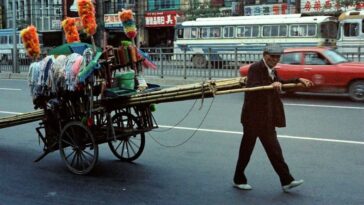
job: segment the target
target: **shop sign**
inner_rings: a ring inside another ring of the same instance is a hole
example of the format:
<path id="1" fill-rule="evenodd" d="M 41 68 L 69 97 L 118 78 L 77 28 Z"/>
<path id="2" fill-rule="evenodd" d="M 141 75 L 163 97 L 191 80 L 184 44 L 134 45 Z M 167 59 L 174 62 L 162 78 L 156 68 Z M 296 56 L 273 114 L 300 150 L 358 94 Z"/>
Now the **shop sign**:
<path id="1" fill-rule="evenodd" d="M 340 3 L 340 1 L 338 0 L 301 0 L 301 13 L 311 13 L 324 12 L 322 13 L 329 12 L 333 12 L 341 10 L 342 11 L 351 10 L 358 9 L 356 10 L 364 9 L 364 1 L 352 1 L 347 4 Z"/>
<path id="2" fill-rule="evenodd" d="M 146 12 L 145 15 L 145 27 L 172 27 L 176 25 L 177 17 L 179 17 L 178 13 L 175 11 L 167 11 L 163 12 Z"/>
<path id="3" fill-rule="evenodd" d="M 288 10 L 286 2 L 281 4 L 268 4 L 249 6 L 245 6 L 244 9 L 244 15 L 247 16 L 267 15 L 272 15 L 287 14 L 289 13 Z M 290 13 L 295 13 L 295 7 L 296 6 L 292 5 L 290 7 Z"/>
<path id="4" fill-rule="evenodd" d="M 123 28 L 123 26 L 121 20 L 119 18 L 118 14 L 104 14 L 104 22 L 105 28 Z"/>

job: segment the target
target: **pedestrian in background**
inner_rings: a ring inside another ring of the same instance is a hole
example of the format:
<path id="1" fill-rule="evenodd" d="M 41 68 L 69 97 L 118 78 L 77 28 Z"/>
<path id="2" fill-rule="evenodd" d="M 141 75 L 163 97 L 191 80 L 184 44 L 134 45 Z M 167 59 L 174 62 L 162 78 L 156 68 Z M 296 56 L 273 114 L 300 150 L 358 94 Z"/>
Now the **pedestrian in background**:
<path id="1" fill-rule="evenodd" d="M 300 185 L 305 181 L 301 180 L 295 180 L 291 174 L 287 165 L 284 159 L 275 128 L 278 127 L 285 127 L 286 123 L 283 105 L 279 94 L 282 87 L 282 83 L 302 83 L 305 87 L 309 87 L 313 85 L 312 81 L 302 78 L 284 80 L 279 78 L 276 74 L 274 68 L 279 61 L 284 49 L 277 44 L 269 44 L 264 48 L 262 60 L 251 65 L 248 72 L 247 87 L 265 86 L 269 85 L 273 86 L 274 90 L 267 90 L 248 92 L 245 93 L 244 103 L 241 116 L 241 122 L 243 126 L 244 132 L 242 139 L 233 182 L 233 186 L 239 189 L 246 190 L 253 189 L 248 183 L 244 172 L 248 164 L 257 139 L 259 138 L 275 171 L 279 176 L 283 191 L 287 191 L 292 188 Z"/>

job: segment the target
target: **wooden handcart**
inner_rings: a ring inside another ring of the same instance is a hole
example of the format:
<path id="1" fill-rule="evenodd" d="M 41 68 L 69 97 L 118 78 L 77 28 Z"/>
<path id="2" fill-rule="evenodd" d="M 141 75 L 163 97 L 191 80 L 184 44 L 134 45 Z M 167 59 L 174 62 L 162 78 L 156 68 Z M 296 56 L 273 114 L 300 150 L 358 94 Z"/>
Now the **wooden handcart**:
<path id="1" fill-rule="evenodd" d="M 128 105 L 121 103 L 135 93 L 135 90 L 121 90 L 116 87 L 113 88 L 115 73 L 125 68 L 132 69 L 137 73 L 140 69 L 140 60 L 121 65 L 117 63 L 115 54 L 119 48 L 108 47 L 102 54 L 97 56 L 98 66 L 102 66 L 98 70 L 94 71 L 85 81 L 80 90 L 69 91 L 65 90 L 59 90 L 56 94 L 44 96 L 40 95 L 33 101 L 36 107 L 44 110 L 43 116 L 39 125 L 36 129 L 39 137 L 44 145 L 43 154 L 34 161 L 38 162 L 49 153 L 59 150 L 62 159 L 70 171 L 76 174 L 87 174 L 93 169 L 98 159 L 98 145 L 107 142 L 113 154 L 122 161 L 132 161 L 138 158 L 142 154 L 145 144 L 145 133 L 157 127 L 156 123 L 151 111 L 151 103 L 145 103 L 137 105 Z M 156 85 L 153 88 L 144 90 L 143 93 L 149 92 L 149 90 L 156 90 Z M 106 90 L 102 90 L 106 84 Z M 63 54 L 54 52 L 52 54 Z"/>

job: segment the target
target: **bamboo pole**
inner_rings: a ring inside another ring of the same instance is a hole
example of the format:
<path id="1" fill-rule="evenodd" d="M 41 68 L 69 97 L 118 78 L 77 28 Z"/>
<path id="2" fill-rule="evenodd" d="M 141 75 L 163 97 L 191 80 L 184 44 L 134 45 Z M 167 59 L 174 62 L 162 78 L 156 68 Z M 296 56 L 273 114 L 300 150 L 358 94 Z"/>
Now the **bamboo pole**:
<path id="1" fill-rule="evenodd" d="M 121 108 L 126 106 L 130 106 L 144 104 L 158 103 L 173 102 L 178 101 L 212 97 L 215 95 L 219 95 L 243 92 L 251 92 L 263 90 L 268 90 L 275 89 L 270 85 L 266 86 L 252 87 L 248 88 L 244 87 L 246 78 L 234 78 L 232 79 L 226 79 L 213 81 L 209 81 L 181 86 L 178 86 L 148 93 L 138 94 L 132 96 L 128 99 L 123 98 L 122 101 L 116 98 L 111 100 L 110 104 L 116 108 Z M 39 110 L 37 111 L 31 112 L 10 116 L 0 118 L 0 128 L 8 127 L 23 124 L 40 120 L 44 117 L 44 110 Z M 296 84 L 283 84 L 281 88 L 288 88 L 303 87 L 303 84 L 300 83 Z M 103 107 L 96 101 L 95 103 L 96 109 Z"/>
<path id="2" fill-rule="evenodd" d="M 235 89 L 223 91 L 218 91 L 217 90 L 216 95 L 228 94 L 242 92 L 249 92 L 265 90 L 269 90 L 274 89 L 273 86 L 269 85 L 267 86 L 262 86 L 246 88 Z M 283 83 L 282 88 L 292 88 L 299 87 L 303 87 L 305 86 L 301 83 L 296 84 L 292 83 L 290 84 L 284 84 Z"/>

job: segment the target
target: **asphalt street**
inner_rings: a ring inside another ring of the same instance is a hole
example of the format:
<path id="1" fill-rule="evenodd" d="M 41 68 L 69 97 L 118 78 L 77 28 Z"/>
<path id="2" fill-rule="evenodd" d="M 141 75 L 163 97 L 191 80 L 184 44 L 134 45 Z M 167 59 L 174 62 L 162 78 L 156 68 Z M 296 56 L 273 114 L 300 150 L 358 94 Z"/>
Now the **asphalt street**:
<path id="1" fill-rule="evenodd" d="M 0 205 L 27 204 L 33 205 L 114 204 L 253 204 L 341 205 L 343 204 L 358 205 L 364 204 L 364 157 L 364 104 L 351 102 L 347 97 L 325 97 L 313 95 L 302 95 L 290 97 L 283 96 L 288 126 L 277 130 L 285 158 L 295 178 L 305 180 L 304 184 L 288 193 L 282 191 L 278 178 L 269 162 L 260 142 L 257 143 L 246 173 L 253 190 L 249 191 L 241 191 L 232 187 L 232 179 L 241 138 L 242 130 L 239 120 L 244 93 L 219 96 L 213 99 L 158 104 L 154 116 L 160 127 L 146 135 L 146 146 L 142 155 L 133 163 L 124 163 L 116 160 L 105 143 L 100 146 L 99 161 L 94 170 L 87 176 L 80 176 L 70 173 L 61 159 L 58 151 L 51 153 L 38 163 L 32 161 L 43 152 L 35 131 L 38 122 L 0 129 Z M 33 107 L 25 80 L 0 80 L 0 117 L 20 113 L 32 111 Z"/>

